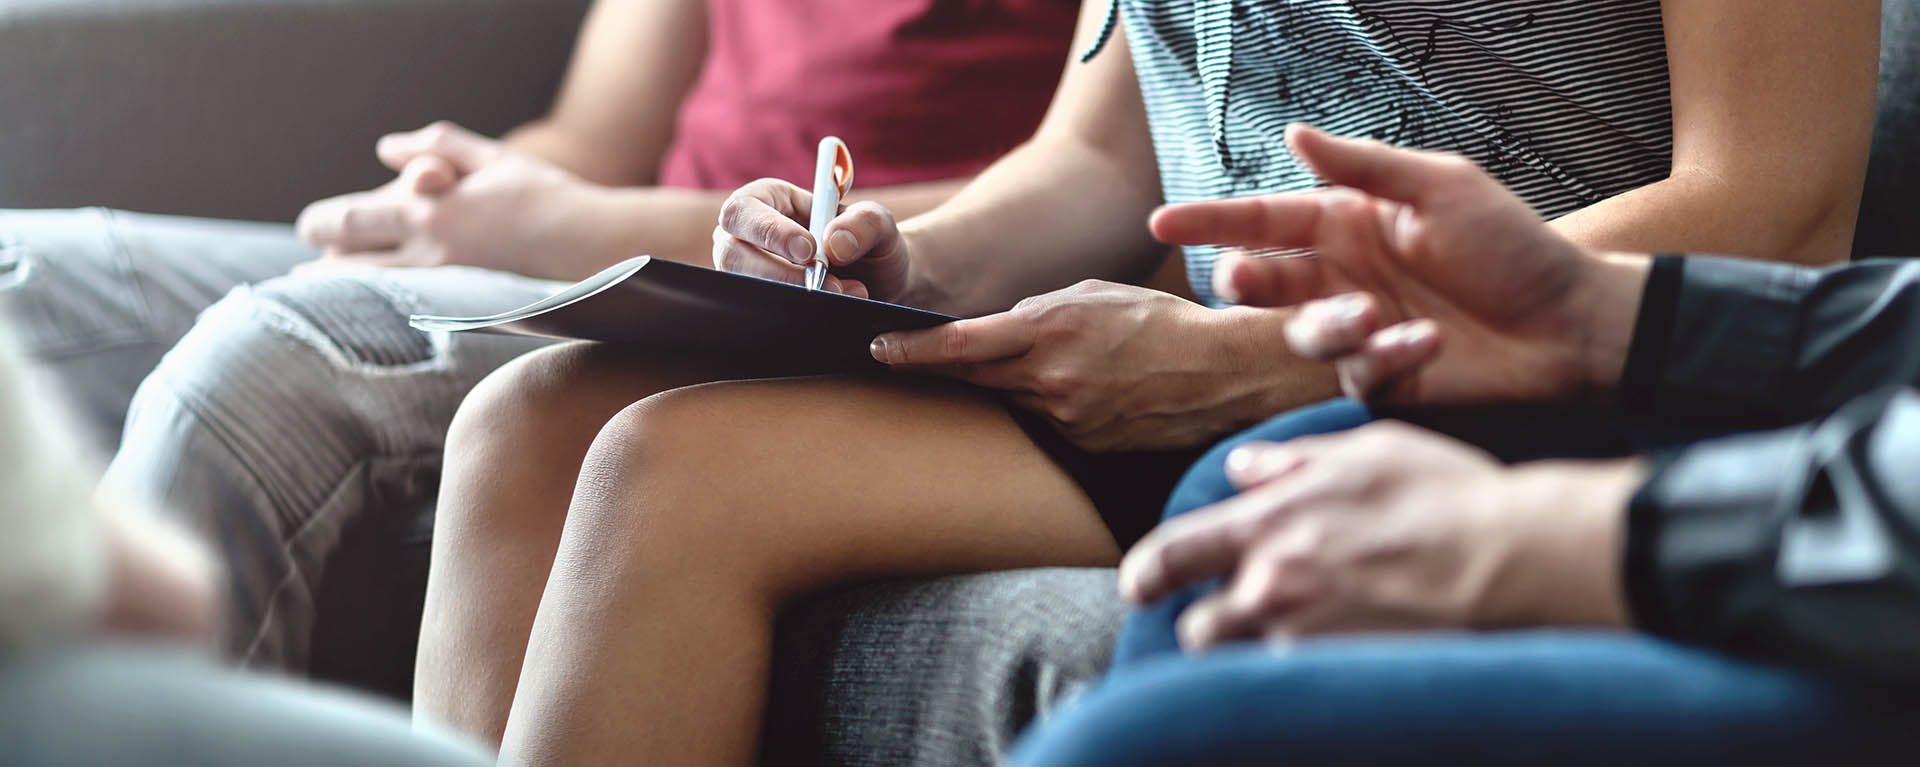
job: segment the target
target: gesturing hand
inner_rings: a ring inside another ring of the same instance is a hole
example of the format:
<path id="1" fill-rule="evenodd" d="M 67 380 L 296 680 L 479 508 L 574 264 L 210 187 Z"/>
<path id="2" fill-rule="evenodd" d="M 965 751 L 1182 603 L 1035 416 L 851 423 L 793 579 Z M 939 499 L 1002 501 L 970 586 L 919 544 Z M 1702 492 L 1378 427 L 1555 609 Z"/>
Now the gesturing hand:
<path id="1" fill-rule="evenodd" d="M 296 226 L 302 238 L 324 252 L 322 262 L 403 267 L 462 265 L 519 272 L 534 271 L 528 259 L 534 254 L 584 245 L 570 242 L 567 218 L 587 204 L 596 187 L 553 165 L 450 124 L 441 123 L 416 131 L 385 136 L 378 144 L 380 160 L 401 174 L 384 187 L 316 202 L 303 212 Z"/>
<path id="2" fill-rule="evenodd" d="M 1463 157 L 1391 148 L 1378 142 L 1345 140 L 1295 125 L 1287 134 L 1294 151 L 1335 189 L 1171 206 L 1155 214 L 1154 233 L 1170 243 L 1313 250 L 1314 256 L 1286 258 L 1225 257 L 1215 268 L 1216 290 L 1249 306 L 1303 305 L 1286 331 L 1288 345 L 1307 358 L 1336 362 L 1344 388 L 1353 396 L 1394 404 L 1435 404 L 1565 397 L 1618 377 L 1617 363 L 1593 355 L 1595 333 L 1632 323 L 1632 310 L 1610 305 L 1636 301 L 1645 265 L 1594 257 L 1552 231 L 1528 206 Z"/>
<path id="3" fill-rule="evenodd" d="M 1157 290 L 1088 280 L 1070 288 L 1024 300 L 1007 312 L 952 323 L 928 330 L 883 335 L 873 342 L 874 358 L 899 368 L 917 369 L 1011 392 L 1015 404 L 1049 418 L 1064 435 L 1088 451 L 1137 450 L 1192 446 L 1254 422 L 1276 409 L 1275 358 L 1238 353 L 1228 342 L 1236 335 L 1208 327 L 1227 321 L 1217 313 Z"/>
<path id="4" fill-rule="evenodd" d="M 809 220 L 813 196 L 808 191 L 778 179 L 760 179 L 737 190 L 725 202 L 714 235 L 714 265 L 717 269 L 797 284 L 803 283 L 804 265 L 814 257 L 816 243 L 803 222 Z M 899 301 L 907 284 L 910 263 L 908 242 L 902 237 L 891 212 L 876 202 L 866 201 L 843 207 L 825 231 L 830 273 L 824 284 L 827 290 L 887 301 Z"/>
<path id="5" fill-rule="evenodd" d="M 1228 475 L 1242 495 L 1165 522 L 1127 554 L 1120 571 L 1121 592 L 1135 603 L 1148 604 L 1187 584 L 1230 575 L 1226 588 L 1189 606 L 1178 622 L 1182 645 L 1193 651 L 1234 639 L 1286 640 L 1323 633 L 1555 626 L 1623 626 L 1626 621 L 1619 570 L 1619 543 L 1627 502 L 1645 471 L 1638 462 L 1544 463 L 1507 468 L 1467 445 L 1395 422 L 1381 422 L 1345 434 L 1242 447 L 1228 458 Z"/>

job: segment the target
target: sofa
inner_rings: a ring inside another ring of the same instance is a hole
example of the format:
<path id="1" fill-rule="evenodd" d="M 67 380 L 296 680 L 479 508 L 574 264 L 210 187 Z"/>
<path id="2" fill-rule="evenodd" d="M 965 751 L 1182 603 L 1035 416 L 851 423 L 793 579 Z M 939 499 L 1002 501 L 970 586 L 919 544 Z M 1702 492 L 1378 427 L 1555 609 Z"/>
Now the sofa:
<path id="1" fill-rule="evenodd" d="M 552 98 L 586 0 L 0 0 L 0 171 L 0 208 L 96 205 L 164 213 L 286 222 L 312 199 L 380 184 L 388 177 L 370 152 L 377 135 L 445 118 L 494 134 L 540 113 Z M 779 627 L 764 752 L 768 764 L 993 764 L 1018 730 L 1088 685 L 1103 667 L 1122 612 L 1109 571 L 1061 569 L 861 585 L 816 597 L 785 612 Z M 313 644 L 312 675 L 406 698 L 433 522 L 431 508 L 395 508 L 352 524 L 331 560 L 319 596 L 320 622 Z M 1920 253 L 1920 49 L 1920 0 L 1887 0 L 1882 105 L 1857 254 Z"/>

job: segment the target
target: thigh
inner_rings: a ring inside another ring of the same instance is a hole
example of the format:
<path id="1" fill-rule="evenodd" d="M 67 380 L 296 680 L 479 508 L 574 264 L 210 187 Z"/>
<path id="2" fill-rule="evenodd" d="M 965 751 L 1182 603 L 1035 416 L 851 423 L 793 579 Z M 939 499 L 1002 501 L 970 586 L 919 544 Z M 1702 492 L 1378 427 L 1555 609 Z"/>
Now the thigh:
<path id="1" fill-rule="evenodd" d="M 1112 565 L 1118 549 L 1088 496 L 1016 424 L 996 398 L 975 389 L 938 381 L 883 374 L 735 381 L 684 388 L 649 398 L 620 413 L 600 435 L 586 462 L 565 539 L 583 549 L 574 560 L 593 561 L 590 549 L 621 557 L 629 537 L 611 531 L 644 529 L 653 537 L 701 551 L 724 547 L 723 556 L 766 577 L 767 593 L 787 593 L 851 579 L 1055 565 Z"/>
<path id="2" fill-rule="evenodd" d="M 0 212 L 0 313 L 11 315 L 29 349 L 61 382 L 82 410 L 97 445 L 109 451 L 117 443 L 121 424 L 136 386 L 192 324 L 199 313 L 237 286 L 271 278 L 314 256 L 285 226 L 153 216 L 93 209 L 66 211 Z"/>
<path id="3" fill-rule="evenodd" d="M 1317 640 L 1283 652 L 1246 646 L 1192 659 L 1172 658 L 1124 673 L 1027 738 L 1016 761 L 1025 764 L 1475 764 L 1638 765 L 1875 763 L 1920 749 L 1920 736 L 1909 724 L 1920 708 L 1889 695 L 1853 690 L 1801 673 L 1739 661 L 1645 637 L 1603 634 L 1516 633 L 1476 636 Z"/>

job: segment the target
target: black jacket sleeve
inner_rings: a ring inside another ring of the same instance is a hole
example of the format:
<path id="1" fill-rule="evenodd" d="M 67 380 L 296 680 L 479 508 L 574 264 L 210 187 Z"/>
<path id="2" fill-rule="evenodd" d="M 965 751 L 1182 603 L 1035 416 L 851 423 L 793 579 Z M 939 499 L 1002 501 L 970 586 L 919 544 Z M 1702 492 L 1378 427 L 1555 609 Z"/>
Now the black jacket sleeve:
<path id="1" fill-rule="evenodd" d="M 1871 262 L 1821 271 L 1714 258 L 1657 266 L 1646 296 L 1675 305 L 1644 307 L 1623 389 L 1629 399 L 1652 409 L 1741 416 L 1763 413 L 1807 422 L 1785 428 L 1747 433 L 1655 453 L 1651 477 L 1635 498 L 1628 524 L 1625 571 L 1628 600 L 1637 623 L 1650 632 L 1734 652 L 1883 681 L 1920 684 L 1920 262 Z"/>

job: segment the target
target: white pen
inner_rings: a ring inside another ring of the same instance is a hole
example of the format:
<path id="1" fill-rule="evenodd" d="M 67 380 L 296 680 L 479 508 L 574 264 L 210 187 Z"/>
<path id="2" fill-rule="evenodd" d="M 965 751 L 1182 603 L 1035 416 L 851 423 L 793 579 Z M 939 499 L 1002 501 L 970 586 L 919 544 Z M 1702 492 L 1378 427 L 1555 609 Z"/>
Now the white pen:
<path id="1" fill-rule="evenodd" d="M 826 246 L 826 228 L 838 213 L 841 201 L 850 188 L 853 175 L 853 164 L 849 149 L 840 139 L 831 136 L 822 139 L 819 145 L 810 222 L 810 231 L 816 243 L 815 253 L 805 270 L 805 287 L 809 290 L 819 290 L 823 286 L 829 267 Z"/>

